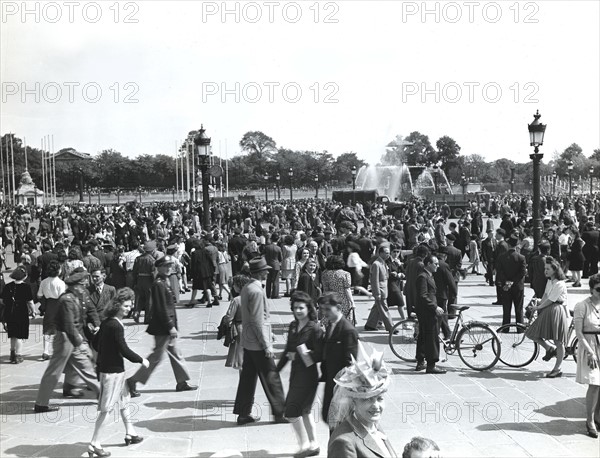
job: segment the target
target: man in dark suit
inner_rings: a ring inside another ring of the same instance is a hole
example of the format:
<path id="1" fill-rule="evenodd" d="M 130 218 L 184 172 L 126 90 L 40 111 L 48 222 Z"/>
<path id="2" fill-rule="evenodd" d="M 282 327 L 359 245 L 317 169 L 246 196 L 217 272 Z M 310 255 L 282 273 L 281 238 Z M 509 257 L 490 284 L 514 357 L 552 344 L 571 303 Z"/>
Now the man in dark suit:
<path id="1" fill-rule="evenodd" d="M 429 253 L 427 246 L 419 245 L 416 249 L 413 257 L 408 260 L 406 264 L 406 282 L 404 291 L 406 298 L 407 315 L 409 316 L 413 313 L 417 303 L 416 278 L 424 270 L 423 260 Z"/>
<path id="2" fill-rule="evenodd" d="M 458 282 L 459 284 L 462 268 L 462 259 L 463 255 L 461 251 L 457 248 L 454 245 L 456 241 L 456 237 L 454 233 L 450 233 L 446 235 L 446 242 L 447 246 L 443 250 L 446 254 L 446 261 L 455 280 L 456 286 L 456 292 L 458 289 Z M 448 298 L 448 302 L 452 304 L 456 303 L 457 296 L 452 296 Z"/>
<path id="3" fill-rule="evenodd" d="M 417 295 L 418 299 L 416 309 L 419 325 L 419 334 L 417 340 L 417 344 L 416 357 L 417 361 L 416 372 L 425 369 L 428 374 L 446 374 L 445 370 L 437 368 L 436 364 L 439 360 L 439 336 L 440 326 L 438 317 L 444 313 L 444 310 L 437 305 L 437 290 L 435 281 L 433 275 L 439 266 L 439 262 L 437 257 L 430 255 L 423 260 L 424 267 L 424 271 L 418 275 L 416 282 Z"/>
<path id="4" fill-rule="evenodd" d="M 344 318 L 340 305 L 340 297 L 335 293 L 327 293 L 319 299 L 319 306 L 330 323 L 326 327 L 323 355 L 323 360 L 321 366 L 322 376 L 321 381 L 325 381 L 325 387 L 323 399 L 322 416 L 323 420 L 327 423 L 330 404 L 333 396 L 333 392 L 335 385 L 334 378 L 340 370 L 351 365 L 352 357 L 356 358 L 358 351 L 358 333 L 352 324 Z"/>
<path id="5" fill-rule="evenodd" d="M 243 266 L 242 252 L 247 244 L 248 240 L 241 235 L 241 228 L 237 227 L 234 230 L 234 235 L 231 239 L 228 244 L 228 249 L 230 256 L 232 260 L 232 274 L 237 275 L 241 270 Z"/>
<path id="6" fill-rule="evenodd" d="M 174 295 L 169 284 L 168 275 L 173 263 L 169 258 L 163 257 L 155 262 L 155 267 L 157 271 L 157 276 L 151 287 L 152 305 L 152 314 L 147 332 L 155 337 L 155 346 L 153 351 L 148 357 L 149 367 L 142 367 L 131 377 L 127 381 L 131 397 L 141 396 L 136 387 L 137 381 L 145 385 L 163 357 L 167 351 L 176 381 L 176 391 L 188 391 L 197 390 L 197 386 L 188 384 L 190 376 L 180 349 L 176 346 L 178 334 Z"/>
<path id="7" fill-rule="evenodd" d="M 445 252 L 438 253 L 439 265 L 436 271 L 433 275 L 437 291 L 436 295 L 437 305 L 443 309 L 445 314 L 448 313 L 449 298 L 457 298 L 457 288 L 455 280 L 447 263 L 445 262 L 446 256 Z M 449 339 L 451 335 L 451 331 L 449 325 L 447 315 L 443 315 L 442 314 L 440 322 L 441 329 L 445 339 Z"/>
<path id="8" fill-rule="evenodd" d="M 90 301 L 95 307 L 101 321 L 104 317 L 103 312 L 107 304 L 111 302 L 116 295 L 116 290 L 112 285 L 105 284 L 106 272 L 104 268 L 100 268 L 90 272 L 92 283 L 88 287 Z"/>
<path id="9" fill-rule="evenodd" d="M 271 242 L 264 247 L 264 253 L 267 264 L 271 268 L 268 272 L 266 282 L 266 292 L 267 298 L 275 299 L 279 299 L 279 278 L 281 269 L 282 257 L 282 250 L 277 244 L 279 240 L 279 234 L 273 233 L 271 236 Z"/>
<path id="10" fill-rule="evenodd" d="M 471 237 L 470 224 L 468 221 L 464 221 L 459 230 L 459 240 L 456 244 L 460 250 L 462 255 L 461 258 L 466 254 L 469 247 Z"/>
<path id="11" fill-rule="evenodd" d="M 598 264 L 600 260 L 600 233 L 595 227 L 593 222 L 588 222 L 584 227 L 584 231 L 582 232 L 581 237 L 585 244 L 583 248 L 583 252 L 585 259 L 583 273 L 583 278 L 588 278 L 592 275 L 598 273 Z"/>
<path id="12" fill-rule="evenodd" d="M 537 252 L 532 255 L 527 266 L 531 287 L 534 291 L 535 297 L 540 298 L 542 297 L 548 280 L 545 274 L 545 267 L 546 263 L 545 260 L 550 250 L 550 245 L 546 239 L 538 244 L 539 253 Z"/>
<path id="13" fill-rule="evenodd" d="M 481 258 L 483 263 L 486 270 L 485 278 L 490 286 L 494 286 L 494 274 L 495 260 L 496 240 L 494 239 L 493 230 L 489 229 L 487 232 L 487 237 L 482 243 L 482 249 Z"/>
<path id="14" fill-rule="evenodd" d="M 505 240 L 506 234 L 505 230 L 499 227 L 496 231 L 495 239 L 496 237 L 496 247 L 494 259 L 495 260 L 496 282 L 495 281 L 496 286 L 497 300 L 492 305 L 502 305 L 502 287 L 498 280 L 498 269 L 499 259 L 502 255 L 508 251 L 508 245 Z"/>
<path id="15" fill-rule="evenodd" d="M 155 260 L 153 254 L 157 245 L 153 242 L 148 242 L 143 246 L 144 254 L 136 258 L 133 265 L 133 288 L 135 292 L 136 305 L 133 317 L 136 322 L 139 322 L 139 317 L 142 311 L 144 311 L 144 324 L 150 323 L 150 309 L 151 305 L 150 298 L 150 294 L 154 277 L 154 266 Z"/>
<path id="16" fill-rule="evenodd" d="M 37 261 L 38 265 L 41 275 L 41 280 L 47 278 L 48 274 L 48 267 L 51 261 L 58 260 L 58 254 L 54 253 L 50 244 L 46 240 L 42 244 L 42 249 L 43 255 L 39 256 Z"/>
<path id="17" fill-rule="evenodd" d="M 509 246 L 508 251 L 499 256 L 497 266 L 497 281 L 501 288 L 502 293 L 503 319 L 503 325 L 511 323 L 511 311 L 514 304 L 515 314 L 517 323 L 523 323 L 524 280 L 526 273 L 526 262 L 524 256 L 516 252 L 516 247 L 519 240 L 517 233 L 513 233 L 509 238 Z"/>

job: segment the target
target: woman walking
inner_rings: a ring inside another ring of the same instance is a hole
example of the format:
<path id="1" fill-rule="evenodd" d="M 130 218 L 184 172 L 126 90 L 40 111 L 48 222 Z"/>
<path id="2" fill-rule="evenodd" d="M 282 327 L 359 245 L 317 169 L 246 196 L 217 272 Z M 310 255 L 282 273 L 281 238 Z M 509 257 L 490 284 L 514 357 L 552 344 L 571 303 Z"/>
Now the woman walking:
<path id="1" fill-rule="evenodd" d="M 577 351 L 577 364 L 576 381 L 581 384 L 588 384 L 588 389 L 586 395 L 586 427 L 588 435 L 593 438 L 598 438 L 598 431 L 600 427 L 600 301 L 600 274 L 595 274 L 589 277 L 590 296 L 575 306 L 574 317 L 574 324 L 579 343 Z"/>
<path id="2" fill-rule="evenodd" d="M 56 333 L 56 316 L 59 311 L 59 303 L 58 299 L 66 290 L 66 284 L 59 277 L 61 267 L 59 261 L 53 259 L 48 266 L 48 277 L 41 281 L 37 296 L 41 303 L 40 312 L 43 313 L 43 337 L 44 343 L 43 347 L 42 360 L 48 360 L 52 354 L 53 340 Z"/>
<path id="3" fill-rule="evenodd" d="M 316 301 L 321 294 L 321 289 L 318 283 L 317 268 L 317 261 L 312 258 L 305 263 L 304 267 L 301 272 L 296 290 L 304 292 L 310 296 L 312 300 L 316 302 Z"/>
<path id="4" fill-rule="evenodd" d="M 569 269 L 572 273 L 573 287 L 580 287 L 581 285 L 582 272 L 584 267 L 585 257 L 583 254 L 583 248 L 585 243 L 580 236 L 579 230 L 572 226 L 568 231 L 568 232 L 572 241 L 568 255 L 568 261 Z"/>
<path id="5" fill-rule="evenodd" d="M 355 321 L 354 313 L 355 305 L 351 289 L 351 277 L 350 273 L 344 270 L 344 262 L 342 256 L 336 255 L 332 255 L 327 258 L 326 264 L 326 268 L 321 277 L 323 293 L 332 292 L 337 293 L 340 300 L 340 308 L 344 317 L 352 322 Z"/>
<path id="6" fill-rule="evenodd" d="M 552 371 L 545 375 L 549 378 L 562 377 L 561 365 L 564 357 L 565 343 L 568 331 L 568 317 L 566 308 L 567 300 L 567 289 L 565 281 L 565 276 L 558 261 L 551 257 L 547 257 L 545 261 L 545 274 L 548 280 L 544 294 L 533 310 L 538 312 L 538 317 L 526 331 L 526 336 L 543 347 L 547 351 L 542 360 L 547 361 L 556 356 L 556 362 Z M 546 341 L 552 341 L 552 345 Z"/>
<path id="7" fill-rule="evenodd" d="M 13 364 L 19 364 L 23 362 L 23 340 L 29 339 L 29 316 L 34 314 L 33 302 L 33 298 L 30 285 L 26 282 L 27 274 L 23 267 L 19 267 L 11 273 L 10 277 L 14 281 L 7 284 L 2 292 L 3 310 L 2 322 L 5 323 L 5 327 L 10 341 L 10 362 Z"/>
<path id="8" fill-rule="evenodd" d="M 285 297 L 290 297 L 291 291 L 294 287 L 294 276 L 295 272 L 297 248 L 292 235 L 286 235 L 284 239 L 284 244 L 282 248 L 282 253 L 281 278 L 285 280 L 286 286 L 286 290 Z"/>
<path id="9" fill-rule="evenodd" d="M 134 363 L 140 363 L 145 367 L 149 367 L 149 361 L 131 350 L 125 341 L 123 319 L 130 311 L 133 305 L 134 291 L 126 287 L 117 291 L 115 299 L 105 308 L 104 312 L 106 317 L 94 339 L 95 346 L 98 352 L 97 363 L 97 371 L 100 384 L 100 391 L 98 403 L 98 416 L 96 420 L 93 436 L 88 447 L 88 457 L 107 457 L 112 454 L 104 450 L 101 445 L 99 438 L 106 416 L 118 406 L 125 428 L 125 445 L 141 443 L 144 438 L 137 435 L 130 417 L 129 405 L 130 401 L 130 395 L 126 382 L 123 357 Z"/>
<path id="10" fill-rule="evenodd" d="M 288 337 L 285 350 L 277 366 L 277 372 L 281 371 L 290 360 L 292 364 L 289 389 L 285 404 L 284 416 L 289 419 L 296 434 L 300 449 L 293 457 L 305 457 L 318 455 L 320 451 L 317 440 L 315 424 L 311 412 L 319 381 L 319 377 L 316 363 L 320 361 L 322 349 L 322 333 L 317 321 L 317 314 L 313 300 L 309 295 L 301 291 L 295 291 L 291 298 L 291 309 L 295 317 L 289 327 Z"/>

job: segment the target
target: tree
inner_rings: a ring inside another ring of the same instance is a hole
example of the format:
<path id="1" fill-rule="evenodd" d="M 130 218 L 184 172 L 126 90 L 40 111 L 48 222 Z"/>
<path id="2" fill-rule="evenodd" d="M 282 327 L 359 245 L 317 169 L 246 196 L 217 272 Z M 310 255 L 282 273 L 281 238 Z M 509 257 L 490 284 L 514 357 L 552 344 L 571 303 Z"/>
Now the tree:
<path id="1" fill-rule="evenodd" d="M 556 169 L 558 176 L 564 179 L 568 176 L 568 161 L 572 161 L 574 166 L 573 171 L 573 178 L 587 175 L 588 163 L 587 158 L 583 155 L 581 147 L 575 143 L 573 143 L 562 152 L 556 163 Z"/>
<path id="2" fill-rule="evenodd" d="M 437 154 L 435 150 L 432 146 L 427 135 L 422 134 L 417 131 L 414 131 L 405 138 L 405 142 L 411 142 L 411 144 L 405 147 L 405 160 L 408 165 L 424 165 L 428 163 L 437 162 Z"/>
<path id="3" fill-rule="evenodd" d="M 600 148 L 596 149 L 595 149 L 589 159 L 598 162 L 600 162 Z"/>
<path id="4" fill-rule="evenodd" d="M 273 153 L 277 151 L 276 142 L 270 137 L 260 131 L 253 131 L 245 133 L 240 142 L 241 149 L 245 152 L 259 160 L 261 160 L 265 157 L 269 157 L 270 153 Z"/>
<path id="5" fill-rule="evenodd" d="M 436 144 L 437 150 L 437 159 L 442 162 L 441 168 L 447 173 L 449 171 L 450 167 L 456 164 L 456 159 L 458 158 L 461 148 L 456 142 L 455 140 L 448 136 L 444 136 L 437 140 Z"/>

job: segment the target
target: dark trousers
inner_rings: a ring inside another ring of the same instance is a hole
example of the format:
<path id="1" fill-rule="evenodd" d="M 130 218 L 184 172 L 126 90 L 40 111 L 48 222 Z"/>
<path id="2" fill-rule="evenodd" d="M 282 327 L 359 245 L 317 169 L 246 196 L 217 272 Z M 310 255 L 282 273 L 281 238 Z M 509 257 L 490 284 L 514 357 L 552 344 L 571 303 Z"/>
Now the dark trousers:
<path id="1" fill-rule="evenodd" d="M 417 361 L 427 361 L 427 367 L 433 367 L 439 360 L 439 348 L 440 350 L 439 337 L 440 325 L 437 315 L 425 314 L 418 314 L 419 332 L 417 340 L 417 344 L 416 357 Z"/>
<path id="2" fill-rule="evenodd" d="M 486 262 L 485 265 L 486 271 L 485 278 L 489 285 L 492 286 L 494 285 L 494 267 L 488 262 Z"/>
<path id="3" fill-rule="evenodd" d="M 273 358 L 267 358 L 263 350 L 256 351 L 243 349 L 243 362 L 234 407 L 233 413 L 242 416 L 250 416 L 254 402 L 257 378 L 259 378 L 264 391 L 270 404 L 275 417 L 284 416 L 285 398 L 281 380 Z"/>
<path id="4" fill-rule="evenodd" d="M 143 277 L 138 277 L 135 289 L 135 302 L 136 300 L 135 310 L 139 313 L 143 311 L 145 312 L 144 321 L 147 325 L 149 319 L 151 306 L 151 289 L 153 281 L 153 276 L 145 276 Z"/>
<path id="5" fill-rule="evenodd" d="M 440 327 L 442 332 L 445 339 L 449 339 L 451 335 L 451 332 L 447 315 L 448 311 L 448 300 L 443 298 L 437 298 L 437 305 L 444 310 L 445 315 L 437 318 L 440 323 Z"/>
<path id="6" fill-rule="evenodd" d="M 519 288 L 514 286 L 507 291 L 505 291 L 501 288 L 502 293 L 501 300 L 503 311 L 503 325 L 511 323 L 511 314 L 513 305 L 514 305 L 516 321 L 518 323 L 523 323 L 523 314 L 524 292 L 523 286 Z"/>
<path id="7" fill-rule="evenodd" d="M 270 269 L 268 273 L 266 281 L 266 292 L 267 298 L 279 298 L 279 284 L 280 270 Z"/>

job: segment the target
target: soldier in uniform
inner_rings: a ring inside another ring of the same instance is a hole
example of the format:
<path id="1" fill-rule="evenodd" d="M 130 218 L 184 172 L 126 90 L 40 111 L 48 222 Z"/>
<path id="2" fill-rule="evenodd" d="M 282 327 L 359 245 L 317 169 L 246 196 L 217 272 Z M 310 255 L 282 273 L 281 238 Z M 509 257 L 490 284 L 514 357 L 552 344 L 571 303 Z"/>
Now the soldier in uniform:
<path id="1" fill-rule="evenodd" d="M 176 391 L 186 391 L 197 390 L 197 386 L 188 384 L 190 377 L 182 354 L 176 344 L 178 333 L 174 294 L 170 286 L 168 275 L 173 263 L 168 257 L 163 257 L 154 263 L 157 270 L 157 276 L 151 287 L 153 310 L 147 332 L 155 337 L 155 347 L 153 351 L 148 357 L 149 367 L 142 367 L 131 377 L 127 381 L 131 396 L 136 397 L 141 396 L 136 387 L 137 381 L 145 385 L 167 351 L 176 380 Z"/>
<path id="2" fill-rule="evenodd" d="M 136 322 L 139 322 L 139 318 L 142 311 L 145 313 L 144 320 L 144 324 L 149 324 L 150 316 L 150 294 L 154 277 L 154 270 L 155 260 L 152 254 L 156 248 L 155 242 L 151 241 L 144 244 L 144 254 L 135 259 L 133 267 L 133 283 L 136 299 L 135 311 L 133 317 Z"/>

